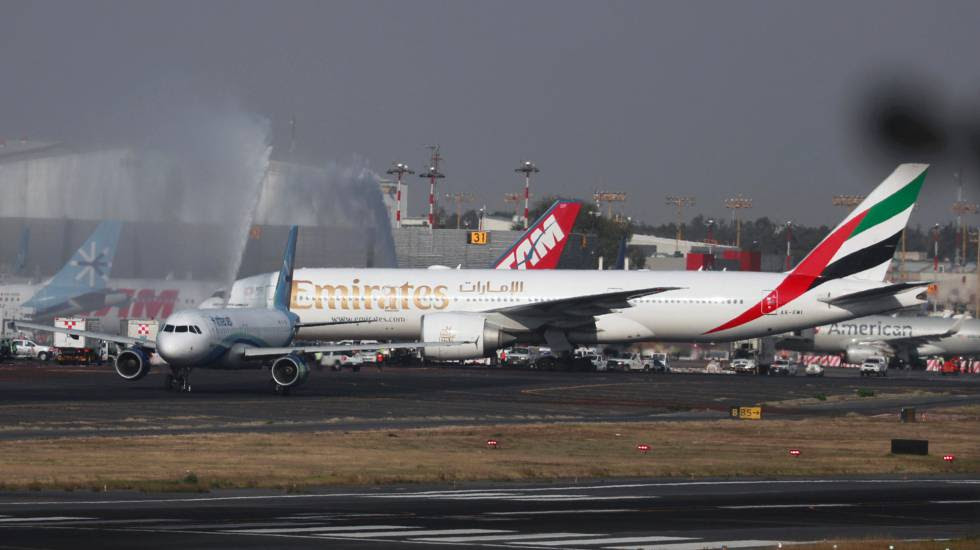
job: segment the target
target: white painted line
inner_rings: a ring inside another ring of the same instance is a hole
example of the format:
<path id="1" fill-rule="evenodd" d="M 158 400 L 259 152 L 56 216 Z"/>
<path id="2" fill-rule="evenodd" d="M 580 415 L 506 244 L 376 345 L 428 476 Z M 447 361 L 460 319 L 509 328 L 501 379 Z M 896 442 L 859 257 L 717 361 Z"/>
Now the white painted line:
<path id="1" fill-rule="evenodd" d="M 557 532 L 554 533 L 516 534 L 510 535 L 485 535 L 453 537 L 423 538 L 414 538 L 409 540 L 413 541 L 426 542 L 451 543 L 507 541 L 514 541 L 518 542 L 523 541 L 566 538 L 575 537 L 597 537 L 602 535 L 582 533 L 573 533 Z"/>
<path id="2" fill-rule="evenodd" d="M 259 522 L 225 523 L 216 522 L 206 523 L 194 523 L 179 525 L 165 526 L 160 528 L 171 530 L 194 529 L 200 529 L 223 530 L 249 528 L 272 527 L 282 527 L 291 526 L 295 528 L 301 528 L 305 526 L 323 526 L 323 521 L 277 521 L 273 522 Z"/>
<path id="3" fill-rule="evenodd" d="M 530 511 L 494 512 L 487 512 L 481 515 L 498 516 L 511 516 L 534 515 L 551 515 L 566 514 L 571 515 L 578 514 L 601 513 L 616 513 L 635 512 L 640 511 L 635 509 L 578 509 L 556 510 Z"/>
<path id="4" fill-rule="evenodd" d="M 544 502 L 549 501 L 553 502 L 570 501 L 593 501 L 616 500 L 631 500 L 659 498 L 657 497 L 635 496 L 618 496 L 596 497 L 580 495 L 542 495 L 540 496 L 531 496 L 515 497 L 508 500 L 523 501 L 539 501 Z"/>
<path id="5" fill-rule="evenodd" d="M 157 524 L 181 522 L 186 520 L 172 518 L 168 519 L 160 518 L 156 519 L 152 518 L 141 518 L 139 519 L 117 519 L 113 520 L 97 519 L 75 520 L 69 520 L 62 523 L 64 524 L 77 525 L 81 525 L 85 526 L 90 525 L 109 525 L 144 524 L 155 527 Z"/>
<path id="6" fill-rule="evenodd" d="M 370 531 L 375 532 L 383 530 L 396 530 L 415 529 L 415 526 L 375 525 L 365 525 L 351 526 L 335 526 L 280 528 L 247 529 L 228 531 L 230 532 L 244 534 L 268 534 L 291 533 L 315 533 L 334 532 L 357 531 Z"/>
<path id="7" fill-rule="evenodd" d="M 769 480 L 674 482 L 620 485 L 568 486 L 518 489 L 523 492 L 538 491 L 557 491 L 653 487 L 722 486 L 781 485 L 844 484 L 900 484 L 921 483 L 980 484 L 980 480 L 946 479 L 803 479 L 799 480 Z M 267 500 L 368 497 L 375 497 L 379 493 L 310 493 L 308 494 L 262 495 L 152 499 L 97 500 L 80 501 L 70 500 L 35 501 L 31 500 L 19 501 L 0 501 L 0 506 L 79 505 L 89 506 L 94 505 L 177 503 Z M 486 488 L 469 492 L 487 492 Z M 446 493 L 446 491 L 433 491 L 428 493 Z"/>
<path id="8" fill-rule="evenodd" d="M 7 523 L 12 523 L 31 522 L 29 523 L 62 521 L 71 520 L 85 520 L 94 519 L 96 518 L 83 517 L 53 516 L 48 517 L 14 517 L 0 518 L 0 522 Z"/>
<path id="9" fill-rule="evenodd" d="M 610 547 L 608 548 L 619 550 L 698 550 L 728 548 L 772 547 L 778 545 L 780 541 L 754 540 L 739 540 L 737 541 L 706 541 L 682 543 L 661 544 L 638 546 L 628 546 Z"/>
<path id="10" fill-rule="evenodd" d="M 503 533 L 512 533 L 515 531 L 507 530 L 481 529 L 437 529 L 435 530 L 386 531 L 350 533 L 326 534 L 320 535 L 328 537 L 359 538 L 407 537 L 417 537 L 443 535 L 457 535 L 480 534 Z"/>
<path id="11" fill-rule="evenodd" d="M 528 545 L 533 546 L 557 547 L 583 545 L 583 546 L 594 545 L 628 544 L 633 543 L 662 542 L 690 540 L 695 540 L 689 537 L 644 536 L 646 537 L 629 537 L 595 538 L 579 539 L 545 542 L 529 542 Z"/>
<path id="12" fill-rule="evenodd" d="M 370 498 L 391 499 L 454 499 L 458 500 L 471 499 L 508 497 L 513 496 L 518 496 L 522 493 L 504 492 L 482 492 L 478 493 L 451 493 L 409 494 L 371 495 Z"/>
<path id="13" fill-rule="evenodd" d="M 748 509 L 786 509 L 809 508 L 814 508 L 825 507 L 829 508 L 840 507 L 851 507 L 856 505 L 850 504 L 771 504 L 767 505 L 740 505 L 716 506 L 716 508 L 721 509 L 739 510 Z"/>
<path id="14" fill-rule="evenodd" d="M 980 500 L 935 500 L 928 502 L 935 504 L 975 504 L 980 503 Z"/>

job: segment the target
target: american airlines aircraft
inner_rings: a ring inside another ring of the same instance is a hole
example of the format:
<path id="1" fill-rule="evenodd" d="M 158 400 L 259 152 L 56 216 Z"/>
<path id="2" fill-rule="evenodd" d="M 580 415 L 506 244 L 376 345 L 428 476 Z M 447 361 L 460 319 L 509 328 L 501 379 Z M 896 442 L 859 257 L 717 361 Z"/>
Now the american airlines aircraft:
<path id="1" fill-rule="evenodd" d="M 168 318 L 155 347 L 185 384 L 190 368 L 258 368 L 269 360 L 276 391 L 285 392 L 303 382 L 309 371 L 303 353 L 357 349 L 351 346 L 289 346 L 293 338 L 335 340 L 351 338 L 402 342 L 385 346 L 422 349 L 426 358 L 453 360 L 483 357 L 514 342 L 547 342 L 556 352 L 570 351 L 573 345 L 661 340 L 708 342 L 772 335 L 921 304 L 927 282 L 886 283 L 884 277 L 925 178 L 927 165 L 902 164 L 883 182 L 789 273 L 574 271 L 375 269 L 291 269 L 295 228 L 275 288 L 272 308 L 181 311 Z M 57 328 L 63 332 L 122 342 L 134 346 L 117 358 L 116 371 L 126 379 L 139 379 L 148 372 L 149 363 L 139 341 Z M 56 330 L 36 324 L 27 328 Z"/>
<path id="2" fill-rule="evenodd" d="M 775 344 L 781 349 L 809 352 L 845 353 L 847 363 L 861 363 L 870 356 L 879 355 L 894 357 L 906 364 L 911 364 L 918 359 L 931 356 L 951 357 L 980 355 L 980 320 L 925 317 L 893 317 L 880 315 L 860 318 L 816 327 L 796 335 L 786 335 Z"/>

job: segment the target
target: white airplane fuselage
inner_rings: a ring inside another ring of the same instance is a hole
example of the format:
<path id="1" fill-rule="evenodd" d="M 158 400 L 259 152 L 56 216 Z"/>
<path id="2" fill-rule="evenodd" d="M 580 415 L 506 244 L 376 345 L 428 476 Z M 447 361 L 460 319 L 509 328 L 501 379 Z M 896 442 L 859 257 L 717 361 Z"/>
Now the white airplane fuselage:
<path id="1" fill-rule="evenodd" d="M 305 323 L 365 321 L 361 323 L 301 328 L 298 337 L 305 339 L 338 340 L 347 338 L 398 340 L 418 338 L 424 315 L 457 312 L 484 313 L 491 319 L 496 310 L 564 298 L 652 287 L 680 287 L 676 289 L 631 300 L 631 305 L 596 317 L 594 324 L 567 327 L 568 340 L 573 343 L 607 343 L 655 340 L 661 341 L 712 342 L 782 333 L 921 303 L 916 297 L 922 289 L 839 308 L 818 299 L 884 286 L 886 284 L 846 278 L 829 281 L 770 311 L 763 305 L 756 316 L 751 310 L 783 282 L 785 273 L 609 271 L 577 270 L 539 271 L 376 269 L 304 269 L 295 270 L 290 308 Z M 724 330 L 715 330 L 739 316 L 747 320 Z"/>
<path id="2" fill-rule="evenodd" d="M 892 347 L 901 347 L 906 340 L 927 339 L 931 335 L 940 335 L 954 328 L 958 319 L 929 317 L 895 317 L 875 315 L 816 327 L 811 337 L 787 337 L 784 344 L 787 349 L 828 353 L 842 353 L 852 347 L 878 343 Z M 913 349 L 919 357 L 938 355 L 946 357 L 980 355 L 980 320 L 963 320 L 955 333 L 923 343 L 913 345 Z"/>

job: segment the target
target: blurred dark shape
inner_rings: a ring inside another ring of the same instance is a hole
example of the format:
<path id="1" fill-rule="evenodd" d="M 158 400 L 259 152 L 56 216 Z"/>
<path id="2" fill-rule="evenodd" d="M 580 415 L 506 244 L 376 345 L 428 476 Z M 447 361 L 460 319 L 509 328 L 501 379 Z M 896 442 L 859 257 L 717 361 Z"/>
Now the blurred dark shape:
<path id="1" fill-rule="evenodd" d="M 920 158 L 927 157 L 931 158 L 948 153 L 950 141 L 948 122 L 941 115 L 943 108 L 938 98 L 921 87 L 891 80 L 886 83 L 876 85 L 867 96 L 865 106 L 862 110 L 867 113 L 866 123 L 868 132 L 873 144 L 881 148 L 886 154 Z"/>

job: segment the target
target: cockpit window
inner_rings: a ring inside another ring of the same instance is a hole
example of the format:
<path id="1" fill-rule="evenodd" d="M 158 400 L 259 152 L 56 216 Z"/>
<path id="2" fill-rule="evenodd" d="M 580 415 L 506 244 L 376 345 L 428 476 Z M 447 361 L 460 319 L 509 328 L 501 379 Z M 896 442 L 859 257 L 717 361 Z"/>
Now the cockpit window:
<path id="1" fill-rule="evenodd" d="M 166 332 L 173 332 L 174 330 L 174 326 L 169 324 L 168 324 L 164 326 L 163 331 Z"/>
<path id="2" fill-rule="evenodd" d="M 188 327 L 185 325 L 179 325 L 181 326 L 176 326 L 175 331 L 175 332 L 179 333 L 183 333 L 188 332 Z"/>
<path id="3" fill-rule="evenodd" d="M 202 334 L 201 331 L 198 326 L 192 325 L 190 327 L 191 332 L 198 334 Z"/>

